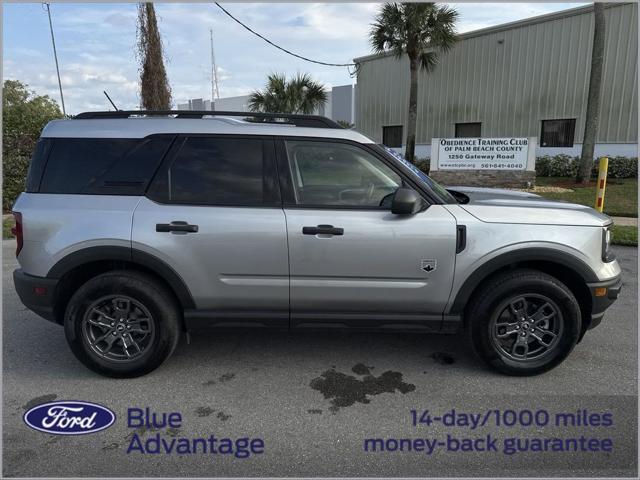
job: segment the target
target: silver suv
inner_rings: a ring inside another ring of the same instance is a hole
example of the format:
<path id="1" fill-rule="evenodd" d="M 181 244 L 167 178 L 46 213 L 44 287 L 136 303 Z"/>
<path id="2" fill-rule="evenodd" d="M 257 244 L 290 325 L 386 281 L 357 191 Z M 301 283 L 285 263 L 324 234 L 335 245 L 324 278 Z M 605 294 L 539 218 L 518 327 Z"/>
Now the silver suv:
<path id="1" fill-rule="evenodd" d="M 610 249 L 610 218 L 584 206 L 546 200 L 534 194 L 492 189 L 444 188 L 394 152 L 323 117 L 222 112 L 117 112 L 86 113 L 46 125 L 33 156 L 25 189 L 14 205 L 19 269 L 14 272 L 15 287 L 23 303 L 39 315 L 64 326 L 66 337 L 75 356 L 91 370 L 113 377 L 133 377 L 153 371 L 174 351 L 181 335 L 200 327 L 346 328 L 448 333 L 464 331 L 477 355 L 502 373 L 521 375 L 539 374 L 561 363 L 588 330 L 599 324 L 607 307 L 616 299 L 621 287 L 621 270 Z"/>

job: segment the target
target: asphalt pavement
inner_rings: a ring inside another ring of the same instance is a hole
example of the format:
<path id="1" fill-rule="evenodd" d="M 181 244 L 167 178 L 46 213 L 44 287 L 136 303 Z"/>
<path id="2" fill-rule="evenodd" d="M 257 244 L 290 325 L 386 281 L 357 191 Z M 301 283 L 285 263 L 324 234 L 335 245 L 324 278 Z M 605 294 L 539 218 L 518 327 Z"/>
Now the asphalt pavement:
<path id="1" fill-rule="evenodd" d="M 21 305 L 12 285 L 11 272 L 16 266 L 13 241 L 4 241 L 3 248 L 3 476 L 53 477 L 74 476 L 460 476 L 637 476 L 637 389 L 638 371 L 637 248 L 613 247 L 624 270 L 624 290 L 599 327 L 589 332 L 564 363 L 547 374 L 526 378 L 508 377 L 492 372 L 475 359 L 459 335 L 441 335 L 242 331 L 238 332 L 195 331 L 190 345 L 183 341 L 168 362 L 145 377 L 127 380 L 105 379 L 84 368 L 72 355 L 65 342 L 62 328 L 39 318 Z M 22 415 L 32 406 L 52 400 L 82 400 L 102 404 L 117 414 L 116 424 L 101 432 L 80 436 L 55 436 L 32 430 L 23 423 Z M 264 441 L 264 452 L 241 458 L 225 453 L 143 453 L 129 448 L 156 438 L 185 442 L 214 434 L 218 438 L 255 438 Z M 156 412 L 181 412 L 182 420 L 177 427 L 128 428 L 127 409 L 147 407 Z M 582 436 L 594 440 L 611 439 L 612 451 L 573 452 L 570 440 Z M 414 442 L 411 450 L 401 440 L 434 439 L 442 443 L 429 455 Z M 529 422 L 521 410 L 539 412 L 540 425 L 510 426 L 513 410 L 523 424 Z M 481 414 L 489 419 L 485 426 L 465 427 L 462 413 Z M 541 438 L 543 450 L 554 447 L 543 439 L 560 438 L 553 452 L 535 452 L 534 439 Z M 383 451 L 365 451 L 366 439 L 382 439 Z M 592 418 L 610 412 L 613 425 L 596 424 Z M 527 452 L 504 451 L 509 439 L 511 447 L 529 448 Z M 464 444 L 476 451 L 463 451 L 463 438 L 473 440 Z"/>

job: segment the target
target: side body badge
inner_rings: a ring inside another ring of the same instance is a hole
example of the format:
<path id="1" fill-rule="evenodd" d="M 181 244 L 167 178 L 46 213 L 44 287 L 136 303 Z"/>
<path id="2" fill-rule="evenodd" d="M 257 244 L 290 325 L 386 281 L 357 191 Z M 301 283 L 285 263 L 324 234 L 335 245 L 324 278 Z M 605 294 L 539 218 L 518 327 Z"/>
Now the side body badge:
<path id="1" fill-rule="evenodd" d="M 422 259 L 421 262 L 421 269 L 426 272 L 429 273 L 436 270 L 437 266 L 437 260 L 433 259 Z"/>

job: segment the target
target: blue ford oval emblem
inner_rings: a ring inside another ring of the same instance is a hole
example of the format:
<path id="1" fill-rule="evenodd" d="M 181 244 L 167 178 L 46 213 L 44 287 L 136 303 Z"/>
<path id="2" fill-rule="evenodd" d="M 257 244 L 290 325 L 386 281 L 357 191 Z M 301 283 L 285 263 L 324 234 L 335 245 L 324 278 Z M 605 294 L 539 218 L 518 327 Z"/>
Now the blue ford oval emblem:
<path id="1" fill-rule="evenodd" d="M 59 401 L 42 404 L 32 408 L 25 413 L 23 417 L 25 423 L 30 427 L 36 430 L 52 434 L 67 435 L 78 435 L 92 433 L 106 429 L 114 423 L 116 417 L 114 413 L 101 405 L 80 401 Z"/>

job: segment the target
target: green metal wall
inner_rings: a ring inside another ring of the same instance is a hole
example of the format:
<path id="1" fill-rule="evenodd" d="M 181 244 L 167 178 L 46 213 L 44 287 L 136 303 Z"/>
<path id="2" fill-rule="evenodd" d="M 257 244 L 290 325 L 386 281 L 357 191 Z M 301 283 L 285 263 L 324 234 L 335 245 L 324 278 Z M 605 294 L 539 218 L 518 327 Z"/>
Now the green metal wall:
<path id="1" fill-rule="evenodd" d="M 464 34 L 455 48 L 441 58 L 439 66 L 430 74 L 421 73 L 419 79 L 417 144 L 430 144 L 433 137 L 454 137 L 455 122 L 482 122 L 482 136 L 540 136 L 541 120 L 551 119 L 576 118 L 575 142 L 581 143 L 584 126 L 590 66 L 593 17 L 592 6 Z M 601 115 L 598 141 L 602 143 L 636 143 L 638 127 L 638 69 L 638 4 L 615 4 L 605 10 L 606 24 L 606 44 Z M 408 60 L 385 55 L 356 58 L 360 65 L 356 95 L 356 129 L 378 141 L 382 141 L 382 125 L 406 125 L 409 82 Z"/>

